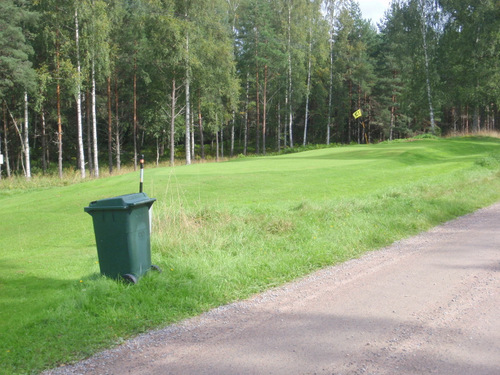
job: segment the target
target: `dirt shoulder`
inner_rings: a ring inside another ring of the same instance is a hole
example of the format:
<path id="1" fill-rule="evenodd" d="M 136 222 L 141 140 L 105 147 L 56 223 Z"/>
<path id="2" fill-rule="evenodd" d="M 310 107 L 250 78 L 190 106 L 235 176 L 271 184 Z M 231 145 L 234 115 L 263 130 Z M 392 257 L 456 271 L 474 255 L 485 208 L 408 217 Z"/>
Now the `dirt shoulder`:
<path id="1" fill-rule="evenodd" d="M 106 351 L 78 364 L 49 371 L 44 375 L 87 374 L 219 374 L 427 374 L 472 374 L 477 375 L 500 374 L 500 203 L 437 227 L 432 230 L 341 265 L 322 270 L 302 279 L 244 301 L 219 308 L 194 319 L 140 336 L 112 350 Z"/>

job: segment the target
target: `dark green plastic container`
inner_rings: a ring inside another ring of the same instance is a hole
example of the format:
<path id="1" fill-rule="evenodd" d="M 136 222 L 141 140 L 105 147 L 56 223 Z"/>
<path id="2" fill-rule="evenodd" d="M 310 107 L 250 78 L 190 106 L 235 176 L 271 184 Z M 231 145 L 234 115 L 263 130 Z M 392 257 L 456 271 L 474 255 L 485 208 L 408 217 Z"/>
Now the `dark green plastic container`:
<path id="1" fill-rule="evenodd" d="M 151 268 L 159 269 L 151 264 L 150 237 L 150 222 L 149 209 L 156 200 L 155 198 L 150 198 L 144 193 L 135 193 L 91 202 L 84 210 L 92 216 L 101 274 L 116 279 L 121 278 L 134 283 Z"/>

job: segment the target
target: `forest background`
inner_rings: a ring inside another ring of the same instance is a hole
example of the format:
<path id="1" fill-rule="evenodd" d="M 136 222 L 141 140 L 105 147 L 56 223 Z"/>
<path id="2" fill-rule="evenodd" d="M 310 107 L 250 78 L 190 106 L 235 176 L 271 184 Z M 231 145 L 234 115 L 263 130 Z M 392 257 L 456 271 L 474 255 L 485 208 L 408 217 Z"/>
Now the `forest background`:
<path id="1" fill-rule="evenodd" d="M 0 152 L 3 156 L 0 177 L 23 174 L 29 179 L 33 173 L 63 175 L 65 170 L 76 171 L 81 178 L 89 176 L 99 177 L 100 165 L 105 159 L 110 173 L 121 168 L 122 164 L 137 164 L 142 152 L 159 162 L 165 158 L 172 164 L 179 158 L 189 165 L 194 160 L 291 150 L 301 145 L 341 143 L 370 143 L 428 133 L 464 133 L 497 129 L 500 100 L 500 2 L 493 0 L 394 0 L 378 26 L 363 18 L 357 3 L 351 0 L 23 0 L 2 0 L 0 4 Z M 359 109 L 363 114 L 357 120 L 351 115 Z"/>

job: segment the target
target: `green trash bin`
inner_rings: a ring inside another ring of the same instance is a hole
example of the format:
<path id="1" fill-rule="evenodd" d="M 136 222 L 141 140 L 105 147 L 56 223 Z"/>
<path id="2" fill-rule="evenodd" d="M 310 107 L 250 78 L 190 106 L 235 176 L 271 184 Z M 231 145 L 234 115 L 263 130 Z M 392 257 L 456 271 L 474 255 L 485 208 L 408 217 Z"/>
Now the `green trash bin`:
<path id="1" fill-rule="evenodd" d="M 116 279 L 121 278 L 134 283 L 151 268 L 159 270 L 157 266 L 151 265 L 150 236 L 150 220 L 149 211 L 156 198 L 150 198 L 144 193 L 136 193 L 91 202 L 84 210 L 92 216 L 101 274 Z"/>

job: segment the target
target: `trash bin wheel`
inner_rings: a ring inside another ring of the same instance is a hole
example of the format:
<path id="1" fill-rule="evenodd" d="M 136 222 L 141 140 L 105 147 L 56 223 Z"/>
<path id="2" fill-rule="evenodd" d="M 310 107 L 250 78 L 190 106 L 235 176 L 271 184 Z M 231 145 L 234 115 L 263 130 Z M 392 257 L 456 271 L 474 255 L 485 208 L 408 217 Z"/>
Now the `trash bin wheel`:
<path id="1" fill-rule="evenodd" d="M 122 277 L 125 281 L 132 284 L 136 284 L 137 282 L 137 277 L 131 274 L 124 274 Z"/>
<path id="2" fill-rule="evenodd" d="M 160 273 L 162 272 L 161 268 L 158 266 L 153 264 L 152 266 L 151 264 L 151 269 Z"/>

